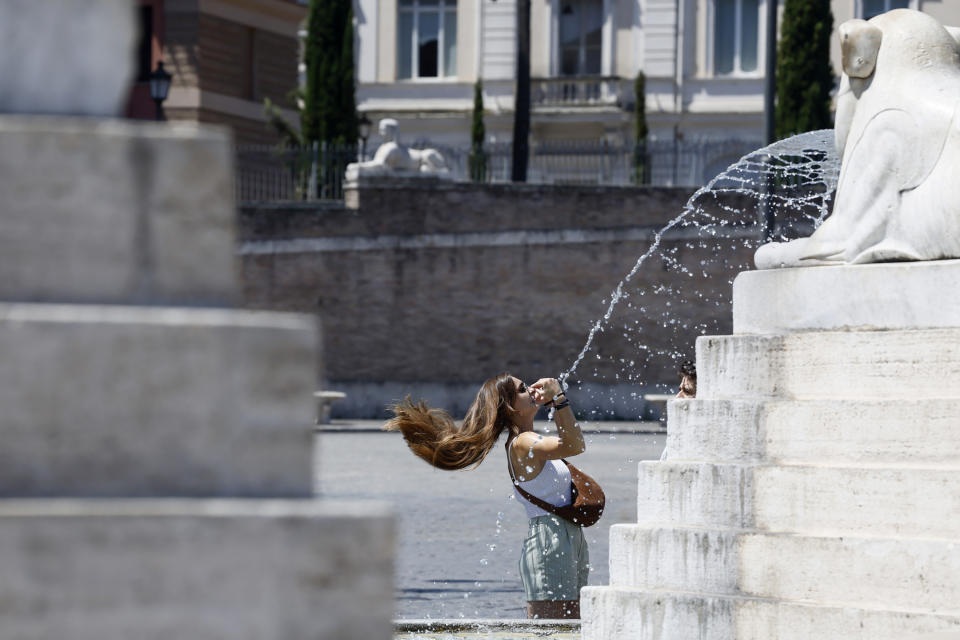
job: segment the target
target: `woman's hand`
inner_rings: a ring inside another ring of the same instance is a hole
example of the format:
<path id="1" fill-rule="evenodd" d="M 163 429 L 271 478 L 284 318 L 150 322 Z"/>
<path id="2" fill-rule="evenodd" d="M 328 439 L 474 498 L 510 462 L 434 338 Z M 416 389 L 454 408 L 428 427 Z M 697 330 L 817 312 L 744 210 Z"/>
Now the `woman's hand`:
<path id="1" fill-rule="evenodd" d="M 563 392 L 562 388 L 558 380 L 553 378 L 543 378 L 529 386 L 534 394 L 535 400 L 540 404 L 546 404 L 552 401 L 555 397 Z"/>

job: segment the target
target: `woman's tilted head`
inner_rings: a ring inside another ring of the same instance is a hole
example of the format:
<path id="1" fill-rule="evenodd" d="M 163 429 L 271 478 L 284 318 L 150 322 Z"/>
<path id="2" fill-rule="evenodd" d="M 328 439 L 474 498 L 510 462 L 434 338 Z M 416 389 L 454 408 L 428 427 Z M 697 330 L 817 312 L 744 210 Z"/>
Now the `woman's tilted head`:
<path id="1" fill-rule="evenodd" d="M 513 425 L 516 412 L 514 407 L 518 394 L 518 380 L 508 373 L 502 373 L 485 381 L 478 392 L 476 397 L 466 414 L 464 422 L 477 422 L 494 425 L 500 430 L 507 428 Z"/>

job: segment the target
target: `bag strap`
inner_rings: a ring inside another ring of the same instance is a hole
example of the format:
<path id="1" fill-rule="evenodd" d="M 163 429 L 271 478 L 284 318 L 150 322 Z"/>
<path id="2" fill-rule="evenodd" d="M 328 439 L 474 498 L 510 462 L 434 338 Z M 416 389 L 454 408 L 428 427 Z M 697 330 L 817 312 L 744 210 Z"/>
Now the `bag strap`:
<path id="1" fill-rule="evenodd" d="M 519 481 L 515 478 L 510 451 L 511 439 L 506 444 L 508 469 L 515 488 L 523 497 L 536 506 L 544 510 L 559 516 L 558 509 L 562 508 L 545 501 L 531 494 L 520 486 Z M 569 463 L 564 459 L 560 460 L 569 467 Z"/>

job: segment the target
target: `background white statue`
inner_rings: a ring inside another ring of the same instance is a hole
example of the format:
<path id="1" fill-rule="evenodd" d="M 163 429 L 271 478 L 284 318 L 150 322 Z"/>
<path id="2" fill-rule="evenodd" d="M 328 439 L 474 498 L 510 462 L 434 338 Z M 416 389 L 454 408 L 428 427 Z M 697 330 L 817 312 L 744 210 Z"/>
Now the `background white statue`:
<path id="1" fill-rule="evenodd" d="M 832 214 L 809 238 L 764 245 L 755 254 L 757 268 L 864 263 L 895 260 L 928 260 L 960 257 L 960 51 L 956 37 L 958 30 L 945 28 L 929 15 L 910 10 L 895 10 L 866 21 L 850 20 L 840 26 L 843 73 L 837 99 L 835 133 L 841 168 Z"/>
<path id="2" fill-rule="evenodd" d="M 355 181 L 358 177 L 367 176 L 400 175 L 413 173 L 418 174 L 440 175 L 448 174 L 449 170 L 441 153 L 435 149 L 412 149 L 400 144 L 397 139 L 398 122 L 391 118 L 380 119 L 379 132 L 383 141 L 375 153 L 374 158 L 369 161 L 349 164 L 346 170 L 346 180 Z"/>

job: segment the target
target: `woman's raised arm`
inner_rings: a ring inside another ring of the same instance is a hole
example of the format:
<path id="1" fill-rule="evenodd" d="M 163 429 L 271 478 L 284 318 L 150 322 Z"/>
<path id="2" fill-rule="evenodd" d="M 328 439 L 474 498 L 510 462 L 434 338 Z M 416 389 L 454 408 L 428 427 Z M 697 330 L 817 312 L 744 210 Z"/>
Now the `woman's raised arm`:
<path id="1" fill-rule="evenodd" d="M 558 432 L 558 436 L 544 436 L 531 432 L 526 432 L 517 437 L 516 445 L 527 455 L 531 455 L 538 460 L 550 460 L 568 457 L 584 452 L 586 448 L 582 433 L 560 383 L 554 378 L 544 378 L 529 386 L 540 403 L 555 403 L 554 419 Z"/>

